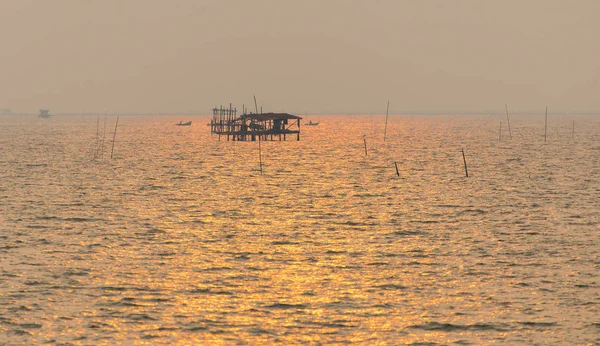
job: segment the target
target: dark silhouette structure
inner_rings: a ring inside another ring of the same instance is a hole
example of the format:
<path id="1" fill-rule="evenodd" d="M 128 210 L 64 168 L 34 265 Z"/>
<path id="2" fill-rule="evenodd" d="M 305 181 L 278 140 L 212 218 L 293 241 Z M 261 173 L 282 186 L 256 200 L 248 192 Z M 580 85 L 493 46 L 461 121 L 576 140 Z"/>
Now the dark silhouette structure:
<path id="1" fill-rule="evenodd" d="M 211 129 L 211 133 L 219 135 L 219 141 L 222 136 L 226 136 L 228 140 L 238 141 L 275 140 L 286 140 L 288 135 L 295 136 L 298 141 L 300 140 L 300 123 L 301 117 L 292 114 L 284 113 L 252 113 L 237 115 L 237 110 L 230 105 L 229 109 L 221 107 L 213 109 L 213 116 L 209 125 Z"/>

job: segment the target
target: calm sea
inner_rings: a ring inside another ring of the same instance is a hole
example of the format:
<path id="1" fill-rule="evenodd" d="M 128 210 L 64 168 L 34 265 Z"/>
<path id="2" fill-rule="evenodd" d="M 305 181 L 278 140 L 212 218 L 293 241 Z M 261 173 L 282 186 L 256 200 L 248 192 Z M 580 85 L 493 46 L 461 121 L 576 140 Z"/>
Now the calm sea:
<path id="1" fill-rule="evenodd" d="M 550 345 L 600 345 L 600 117 L 550 116 L 545 143 L 543 115 L 512 117 L 510 136 L 502 116 L 390 116 L 384 143 L 384 116 L 306 116 L 320 125 L 302 128 L 301 141 L 261 142 L 263 174 L 259 171 L 259 142 L 229 142 L 210 135 L 207 116 L 185 117 L 120 116 L 111 160 L 115 116 L 57 116 L 45 120 L 34 116 L 0 116 L 0 345 L 65 344 L 71 345 L 122 344 L 372 344 L 445 345 L 449 344 Z M 191 127 L 175 127 L 174 123 L 193 120 Z M 465 176 L 462 148 L 470 177 Z"/>

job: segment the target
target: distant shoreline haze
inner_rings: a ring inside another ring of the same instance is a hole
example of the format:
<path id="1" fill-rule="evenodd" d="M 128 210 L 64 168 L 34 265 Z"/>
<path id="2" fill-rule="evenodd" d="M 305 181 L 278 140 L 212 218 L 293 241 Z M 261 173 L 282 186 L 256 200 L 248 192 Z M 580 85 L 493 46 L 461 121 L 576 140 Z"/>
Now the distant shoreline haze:
<path id="1" fill-rule="evenodd" d="M 125 116 L 210 116 L 211 112 L 115 112 L 54 112 L 50 110 L 50 115 L 63 116 L 114 116 L 118 115 Z M 421 115 L 425 116 L 432 115 L 475 115 L 506 116 L 505 112 L 495 111 L 464 112 L 458 111 L 447 111 L 443 112 L 437 111 L 402 111 L 398 112 L 390 112 L 389 116 L 408 116 Z M 376 116 L 385 115 L 385 112 L 339 112 L 335 113 L 315 112 L 299 112 L 279 110 L 273 111 L 263 110 L 264 113 L 273 112 L 284 112 L 294 114 L 301 116 L 315 116 L 319 115 L 324 116 L 344 115 L 353 116 Z M 556 116 L 595 115 L 600 115 L 600 111 L 548 111 L 548 115 Z M 509 111 L 509 116 L 536 115 L 545 115 L 545 108 L 538 111 Z M 0 112 L 0 116 L 38 116 L 40 113 L 26 112 Z"/>

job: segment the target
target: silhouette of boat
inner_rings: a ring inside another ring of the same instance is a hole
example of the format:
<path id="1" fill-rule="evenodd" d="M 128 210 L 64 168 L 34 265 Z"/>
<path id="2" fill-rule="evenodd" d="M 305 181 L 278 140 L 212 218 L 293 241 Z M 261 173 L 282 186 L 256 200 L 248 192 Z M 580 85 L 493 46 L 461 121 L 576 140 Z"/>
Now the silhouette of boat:
<path id="1" fill-rule="evenodd" d="M 308 126 L 315 126 L 319 125 L 319 122 L 312 122 L 312 120 L 309 120 L 309 122 L 303 125 Z"/>
<path id="2" fill-rule="evenodd" d="M 39 117 L 44 118 L 49 118 L 53 115 L 49 114 L 49 110 L 47 109 L 41 109 L 39 110 L 40 114 L 39 112 Z"/>
<path id="3" fill-rule="evenodd" d="M 180 126 L 191 126 L 192 122 L 193 121 L 189 121 L 184 123 L 181 121 L 177 124 L 175 125 Z"/>

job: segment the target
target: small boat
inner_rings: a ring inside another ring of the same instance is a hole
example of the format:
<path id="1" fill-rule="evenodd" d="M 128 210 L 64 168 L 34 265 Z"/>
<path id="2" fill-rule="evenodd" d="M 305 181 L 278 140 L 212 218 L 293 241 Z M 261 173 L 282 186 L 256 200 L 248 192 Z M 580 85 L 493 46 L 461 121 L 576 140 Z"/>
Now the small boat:
<path id="1" fill-rule="evenodd" d="M 319 122 L 312 122 L 312 120 L 308 120 L 310 121 L 304 125 L 307 126 L 315 126 L 319 125 Z"/>
<path id="2" fill-rule="evenodd" d="M 192 122 L 193 121 L 189 121 L 184 123 L 181 121 L 177 124 L 175 125 L 180 126 L 191 126 Z"/>
<path id="3" fill-rule="evenodd" d="M 39 112 L 39 117 L 44 118 L 49 118 L 53 115 L 49 114 L 49 110 L 47 109 L 41 109 L 39 110 L 40 114 Z"/>

